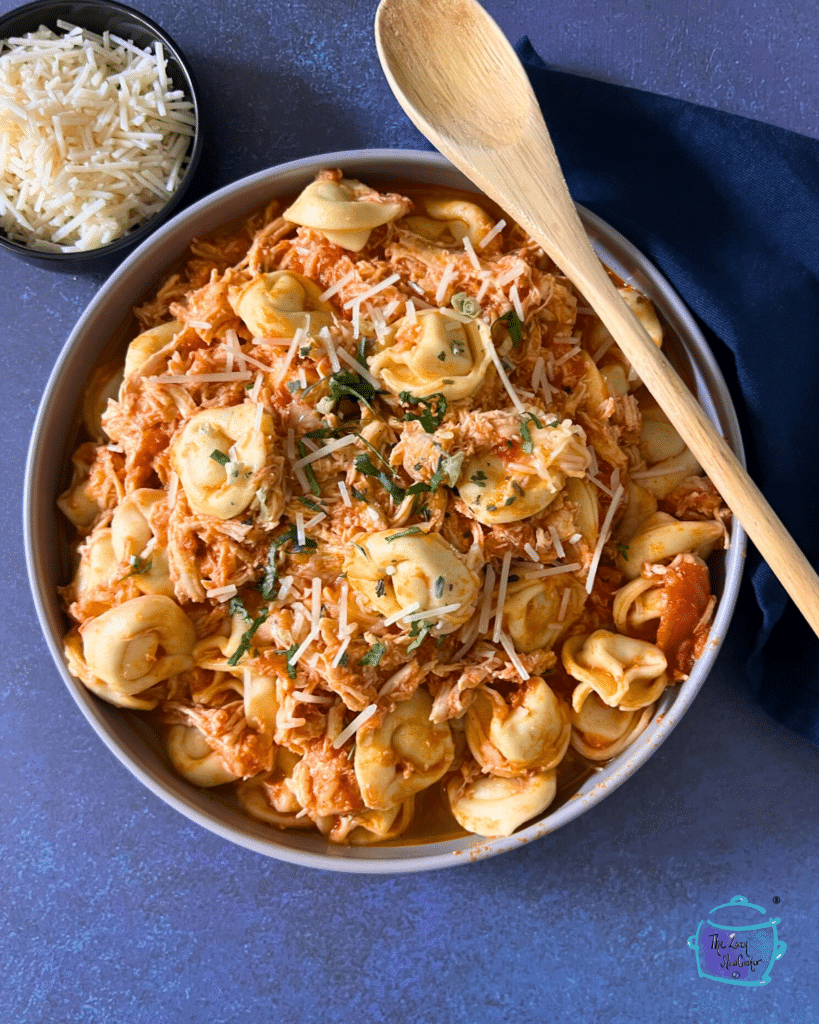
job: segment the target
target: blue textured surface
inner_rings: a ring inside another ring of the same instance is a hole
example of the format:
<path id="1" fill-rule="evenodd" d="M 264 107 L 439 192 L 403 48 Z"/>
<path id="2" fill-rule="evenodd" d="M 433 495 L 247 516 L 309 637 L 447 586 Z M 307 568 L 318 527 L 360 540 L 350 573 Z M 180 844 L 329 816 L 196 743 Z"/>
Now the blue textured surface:
<path id="1" fill-rule="evenodd" d="M 27 589 L 19 524 L 21 479 L 29 433 L 50 366 L 101 278 L 49 273 L 0 255 L 5 457 L 1 463 L 6 681 L 0 689 L 0 770 L 2 777 L 0 939 L 0 1024 L 177 1024 L 277 1019 L 286 1022 L 592 1022 L 810 1022 L 819 1018 L 817 955 L 819 791 L 816 751 L 763 715 L 731 670 L 735 630 L 710 679 L 678 729 L 633 779 L 573 825 L 518 852 L 444 872 L 396 878 L 354 877 L 297 869 L 241 850 L 189 823 L 142 788 L 108 753 L 82 718 L 51 665 Z M 137 5 L 164 26 L 188 54 L 199 78 L 209 140 L 196 195 L 274 163 L 315 152 L 363 146 L 415 145 L 418 139 L 382 82 L 372 42 L 374 0 L 204 3 L 192 8 L 157 0 Z M 570 8 L 529 0 L 486 3 L 511 38 L 527 33 L 545 60 L 568 70 L 679 96 L 817 135 L 819 15 L 813 6 L 769 0 L 728 4 L 577 0 Z M 709 910 L 739 893 L 779 916 L 788 950 L 765 989 L 738 989 L 701 979 L 686 941 Z"/>

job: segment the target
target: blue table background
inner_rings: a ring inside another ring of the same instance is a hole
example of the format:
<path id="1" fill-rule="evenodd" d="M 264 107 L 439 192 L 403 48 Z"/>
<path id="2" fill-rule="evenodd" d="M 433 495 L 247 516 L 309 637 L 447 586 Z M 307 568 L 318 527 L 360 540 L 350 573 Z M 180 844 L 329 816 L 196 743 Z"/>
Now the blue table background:
<path id="1" fill-rule="evenodd" d="M 819 1019 L 817 956 L 819 789 L 816 750 L 771 721 L 753 704 L 736 669 L 735 630 L 691 711 L 647 765 L 599 806 L 559 832 L 509 855 L 445 871 L 399 877 L 351 876 L 295 868 L 242 850 L 193 825 L 152 796 L 109 754 L 77 710 L 48 656 L 29 596 L 20 529 L 22 473 L 33 418 L 53 360 L 103 278 L 38 270 L 0 253 L 4 453 L 0 465 L 5 685 L 0 686 L 0 870 L 3 880 L 0 902 L 0 1023 L 173 1024 L 258 1021 L 423 1024 L 571 1022 L 807 1022 Z M 204 1 L 185 8 L 168 0 L 140 0 L 138 7 L 165 27 L 191 59 L 201 90 L 208 147 L 192 198 L 272 164 L 325 150 L 412 144 L 417 138 L 381 77 L 371 36 L 375 0 Z M 486 5 L 513 41 L 526 32 L 546 61 L 565 70 L 684 98 L 819 136 L 819 8 L 789 0 L 737 0 L 714 9 L 708 0 L 577 0 L 570 6 L 531 0 L 487 0 Z M 781 917 L 780 935 L 789 945 L 765 989 L 744 989 L 700 979 L 686 940 L 709 910 L 739 893 Z"/>

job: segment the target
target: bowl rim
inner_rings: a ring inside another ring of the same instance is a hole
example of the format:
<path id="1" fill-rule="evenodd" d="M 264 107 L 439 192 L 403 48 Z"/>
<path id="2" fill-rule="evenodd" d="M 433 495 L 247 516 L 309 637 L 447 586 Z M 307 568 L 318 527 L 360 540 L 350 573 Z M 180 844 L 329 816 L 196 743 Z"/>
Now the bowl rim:
<path id="1" fill-rule="evenodd" d="M 633 775 L 657 749 L 685 714 L 713 665 L 736 605 L 747 539 L 737 519 L 732 520 L 730 547 L 725 554 L 723 591 L 711 629 L 711 639 L 688 679 L 662 698 L 656 716 L 644 734 L 552 813 L 506 838 L 475 837 L 414 845 L 334 846 L 321 837 L 321 853 L 314 852 L 315 835 L 301 849 L 297 837 L 241 816 L 243 831 L 225 822 L 208 795 L 170 774 L 170 770 L 127 751 L 117 725 L 128 713 L 103 703 L 68 673 L 62 650 L 62 632 L 56 637 L 55 593 L 45 593 L 50 563 L 46 534 L 58 482 L 44 473 L 46 429 L 62 408 L 76 408 L 76 400 L 66 403 L 60 387 L 71 383 L 71 364 L 82 351 L 81 340 L 108 303 L 128 313 L 139 296 L 156 283 L 195 237 L 262 206 L 261 192 L 271 197 L 294 191 L 282 185 L 283 180 L 308 182 L 320 168 L 337 166 L 375 175 L 380 167 L 395 180 L 417 180 L 416 167 L 433 174 L 428 183 L 467 181 L 442 155 L 426 150 L 376 149 L 340 151 L 301 158 L 261 170 L 212 192 L 164 224 L 119 266 L 92 298 L 60 351 L 44 390 L 31 435 L 24 480 L 23 521 L 27 574 L 40 625 L 57 669 L 86 720 L 117 759 L 155 795 L 193 821 L 241 847 L 300 866 L 364 874 L 404 873 L 450 867 L 500 854 L 553 832 L 583 814 Z M 627 277 L 651 283 L 653 294 L 663 299 L 663 314 L 670 314 L 686 355 L 707 379 L 708 389 L 701 397 L 707 413 L 715 419 L 743 464 L 745 459 L 737 418 L 728 389 L 715 359 L 692 316 L 661 273 L 636 248 L 595 214 L 577 207 L 598 252 L 613 241 L 633 268 Z M 108 338 L 97 335 L 84 345 L 98 359 Z M 49 489 L 37 483 L 50 478 Z"/>
<path id="2" fill-rule="evenodd" d="M 122 15 L 137 24 L 163 44 L 165 55 L 178 65 L 185 80 L 181 83 L 174 81 L 174 88 L 183 89 L 193 109 L 194 123 L 193 135 L 189 145 L 188 163 L 178 185 L 165 204 L 147 220 L 108 244 L 94 249 L 63 252 L 48 252 L 35 249 L 11 239 L 0 228 L 0 249 L 20 258 L 46 267 L 72 264 L 78 266 L 106 260 L 137 246 L 177 211 L 192 183 L 202 155 L 204 142 L 196 78 L 187 57 L 177 42 L 157 23 L 149 16 L 138 10 L 117 0 L 34 0 L 0 15 L 0 41 L 9 37 L 6 31 L 8 24 L 43 11 L 44 16 L 48 11 L 67 7 L 96 9 Z"/>

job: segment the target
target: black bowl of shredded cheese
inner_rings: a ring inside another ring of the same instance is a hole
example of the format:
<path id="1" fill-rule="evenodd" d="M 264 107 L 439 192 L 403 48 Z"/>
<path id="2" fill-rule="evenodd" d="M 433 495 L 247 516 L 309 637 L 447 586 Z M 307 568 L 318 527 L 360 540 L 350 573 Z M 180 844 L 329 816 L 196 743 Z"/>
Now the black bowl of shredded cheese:
<path id="1" fill-rule="evenodd" d="M 32 263 L 65 269 L 96 268 L 123 256 L 179 207 L 194 175 L 202 147 L 195 88 L 191 70 L 173 40 L 148 17 L 122 4 L 97 0 L 59 3 L 39 0 L 0 17 L 0 248 Z"/>

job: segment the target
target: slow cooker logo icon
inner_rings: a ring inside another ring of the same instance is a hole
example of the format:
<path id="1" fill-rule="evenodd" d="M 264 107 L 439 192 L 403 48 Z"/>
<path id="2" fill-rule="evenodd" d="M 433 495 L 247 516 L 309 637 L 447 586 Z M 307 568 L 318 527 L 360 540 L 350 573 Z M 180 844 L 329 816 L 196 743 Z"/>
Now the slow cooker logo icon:
<path id="1" fill-rule="evenodd" d="M 708 919 L 700 922 L 696 933 L 687 939 L 688 948 L 695 950 L 699 976 L 728 984 L 747 986 L 760 986 L 771 982 L 770 973 L 774 963 L 782 957 L 787 948 L 786 943 L 778 938 L 777 927 L 781 919 L 772 917 L 760 922 L 757 914 L 766 915 L 766 908 L 750 903 L 744 896 L 735 896 L 727 903 L 711 909 Z M 732 919 L 727 925 L 717 918 L 720 911 L 726 912 L 718 916 Z"/>

